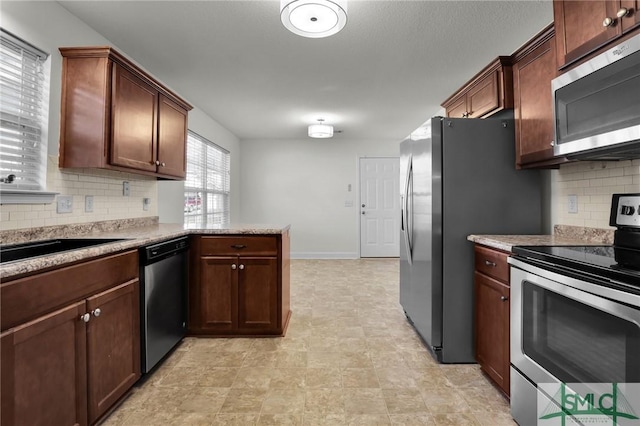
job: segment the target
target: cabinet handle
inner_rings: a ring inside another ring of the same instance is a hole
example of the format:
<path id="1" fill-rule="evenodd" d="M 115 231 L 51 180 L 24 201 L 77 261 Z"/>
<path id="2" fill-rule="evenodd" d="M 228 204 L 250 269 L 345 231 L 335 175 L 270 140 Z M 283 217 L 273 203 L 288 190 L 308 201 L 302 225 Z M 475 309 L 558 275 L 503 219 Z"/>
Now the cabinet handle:
<path id="1" fill-rule="evenodd" d="M 99 308 L 97 308 L 91 312 L 95 317 L 99 317 L 101 313 L 101 309 Z"/>
<path id="2" fill-rule="evenodd" d="M 555 141 L 552 140 L 550 143 L 550 146 L 553 146 L 551 147 L 555 146 Z"/>
<path id="3" fill-rule="evenodd" d="M 159 166 L 160 165 L 160 161 L 156 160 L 155 163 L 156 166 Z"/>
<path id="4" fill-rule="evenodd" d="M 232 264 L 231 267 L 233 270 L 237 269 L 237 265 L 236 264 Z"/>
<path id="5" fill-rule="evenodd" d="M 166 165 L 165 161 L 164 163 L 163 161 L 161 164 L 162 167 L 165 167 Z"/>
<path id="6" fill-rule="evenodd" d="M 621 7 L 617 12 L 617 14 L 616 14 L 618 18 L 622 18 L 626 16 L 630 15 L 631 10 L 627 8 L 623 7 Z"/>
<path id="7" fill-rule="evenodd" d="M 603 27 L 611 27 L 615 25 L 616 20 L 615 18 L 607 17 L 602 22 Z"/>
<path id="8" fill-rule="evenodd" d="M 485 265 L 493 267 L 496 267 L 497 266 L 496 263 L 488 260 L 485 260 Z"/>
<path id="9" fill-rule="evenodd" d="M 80 320 L 86 323 L 88 323 L 90 320 L 90 314 L 88 313 L 86 313 L 80 316 Z"/>
<path id="10" fill-rule="evenodd" d="M 240 264 L 239 267 L 240 270 L 244 270 L 245 269 L 245 265 L 244 264 Z"/>
<path id="11" fill-rule="evenodd" d="M 505 296 L 501 296 L 501 301 L 507 301 L 508 299 L 509 298 Z"/>
<path id="12" fill-rule="evenodd" d="M 246 245 L 240 244 L 235 244 L 230 246 L 233 248 L 236 249 L 242 249 L 246 248 Z"/>

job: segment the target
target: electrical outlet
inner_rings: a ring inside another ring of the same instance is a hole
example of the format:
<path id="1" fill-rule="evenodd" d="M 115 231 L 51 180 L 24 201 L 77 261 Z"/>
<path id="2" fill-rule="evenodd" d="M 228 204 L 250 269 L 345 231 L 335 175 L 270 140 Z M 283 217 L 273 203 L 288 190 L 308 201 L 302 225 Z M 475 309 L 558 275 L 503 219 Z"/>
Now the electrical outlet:
<path id="1" fill-rule="evenodd" d="M 94 203 L 93 196 L 91 195 L 86 195 L 85 198 L 85 212 L 93 212 L 93 207 Z"/>
<path id="2" fill-rule="evenodd" d="M 57 198 L 57 212 L 58 214 L 63 213 L 72 213 L 73 209 L 73 197 L 71 196 L 67 196 L 59 195 Z"/>
<path id="3" fill-rule="evenodd" d="M 568 195 L 568 213 L 574 214 L 578 213 L 578 202 L 577 195 Z"/>
<path id="4" fill-rule="evenodd" d="M 128 181 L 124 181 L 123 184 L 123 196 L 130 196 L 130 186 Z"/>
<path id="5" fill-rule="evenodd" d="M 150 202 L 151 202 L 150 198 L 143 198 L 143 209 L 144 211 L 148 211 L 149 210 Z"/>

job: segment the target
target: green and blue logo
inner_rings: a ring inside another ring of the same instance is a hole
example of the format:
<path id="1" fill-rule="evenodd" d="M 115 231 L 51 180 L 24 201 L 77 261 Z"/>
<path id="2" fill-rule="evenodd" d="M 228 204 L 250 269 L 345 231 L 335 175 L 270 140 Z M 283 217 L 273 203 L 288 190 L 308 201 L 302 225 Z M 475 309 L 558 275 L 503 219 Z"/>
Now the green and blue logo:
<path id="1" fill-rule="evenodd" d="M 640 418 L 637 413 L 640 409 L 640 383 L 571 383 L 552 384 L 547 383 L 538 385 L 538 426 L 594 425 L 629 426 L 640 426 Z"/>

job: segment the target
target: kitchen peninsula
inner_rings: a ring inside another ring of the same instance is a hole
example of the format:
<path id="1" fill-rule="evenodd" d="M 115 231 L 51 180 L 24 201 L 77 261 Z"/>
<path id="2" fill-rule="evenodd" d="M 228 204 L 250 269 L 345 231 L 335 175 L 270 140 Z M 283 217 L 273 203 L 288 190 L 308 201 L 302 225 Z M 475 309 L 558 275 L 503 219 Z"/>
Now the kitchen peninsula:
<path id="1" fill-rule="evenodd" d="M 64 238 L 121 239 L 94 246 L 4 263 L 0 267 L 2 367 L 13 374 L 2 375 L 2 424 L 93 424 L 112 408 L 141 377 L 140 360 L 140 290 L 139 248 L 178 237 L 188 236 L 190 244 L 188 291 L 188 334 L 204 336 L 284 336 L 290 316 L 290 263 L 289 226 L 241 226 L 186 228 L 181 225 L 159 224 L 155 218 L 29 229 L 24 231 L 6 231 L 1 234 L 3 245 Z"/>

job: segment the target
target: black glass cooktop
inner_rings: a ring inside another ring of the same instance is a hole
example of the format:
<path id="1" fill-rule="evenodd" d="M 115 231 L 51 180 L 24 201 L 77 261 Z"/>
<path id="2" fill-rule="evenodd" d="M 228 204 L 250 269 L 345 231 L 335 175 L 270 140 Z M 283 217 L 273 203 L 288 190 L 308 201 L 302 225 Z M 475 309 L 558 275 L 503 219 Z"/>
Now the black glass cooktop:
<path id="1" fill-rule="evenodd" d="M 572 270 L 577 274 L 584 273 L 593 276 L 613 279 L 640 286 L 640 249 L 620 248 L 612 246 L 518 246 L 513 248 L 513 253 L 517 256 L 540 261 L 544 263 Z"/>

